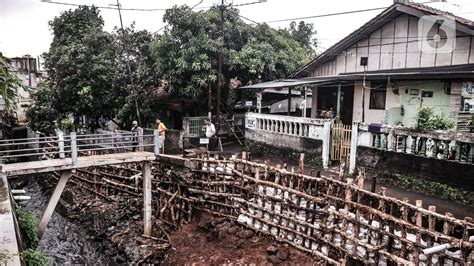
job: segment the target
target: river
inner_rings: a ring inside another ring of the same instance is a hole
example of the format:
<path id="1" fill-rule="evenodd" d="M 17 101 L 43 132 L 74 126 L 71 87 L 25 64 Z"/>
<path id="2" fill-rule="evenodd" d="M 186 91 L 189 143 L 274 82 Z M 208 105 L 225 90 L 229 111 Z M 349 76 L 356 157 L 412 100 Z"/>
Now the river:
<path id="1" fill-rule="evenodd" d="M 48 259 L 50 265 L 77 264 L 92 264 L 97 265 L 108 264 L 107 262 L 111 261 L 102 251 L 100 244 L 91 239 L 92 237 L 87 233 L 85 229 L 78 224 L 68 220 L 55 211 L 39 244 L 37 250 L 42 252 Z M 31 196 L 31 200 L 22 202 L 19 205 L 32 212 L 40 219 L 48 201 L 50 195 L 45 195 L 39 184 L 31 178 L 26 182 L 20 182 L 27 185 L 23 187 L 26 191 L 26 195 Z"/>

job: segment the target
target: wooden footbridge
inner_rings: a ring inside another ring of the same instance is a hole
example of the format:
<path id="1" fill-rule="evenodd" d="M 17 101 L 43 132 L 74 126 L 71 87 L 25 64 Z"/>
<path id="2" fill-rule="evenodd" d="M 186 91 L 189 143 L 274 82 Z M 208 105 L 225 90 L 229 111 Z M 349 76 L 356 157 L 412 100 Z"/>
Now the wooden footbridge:
<path id="1" fill-rule="evenodd" d="M 152 135 L 142 135 L 138 136 L 128 132 L 114 133 L 83 135 L 72 134 L 68 136 L 59 135 L 55 137 L 43 137 L 23 139 L 0 140 L 0 157 L 3 163 L 0 167 L 0 183 L 3 195 L 0 199 L 1 214 L 0 225 L 2 236 L 10 238 L 0 240 L 0 249 L 10 254 L 19 254 L 14 223 L 14 213 L 7 178 L 19 178 L 33 174 L 53 172 L 61 172 L 60 178 L 41 218 L 38 230 L 38 237 L 41 238 L 47 227 L 48 223 L 68 180 L 76 169 L 128 163 L 143 163 L 143 167 L 144 227 L 144 234 L 150 236 L 152 227 L 151 218 L 151 171 L 150 162 L 156 160 L 159 155 L 160 143 L 158 132 Z M 10 259 L 8 265 L 19 265 L 18 255 L 13 255 Z"/>

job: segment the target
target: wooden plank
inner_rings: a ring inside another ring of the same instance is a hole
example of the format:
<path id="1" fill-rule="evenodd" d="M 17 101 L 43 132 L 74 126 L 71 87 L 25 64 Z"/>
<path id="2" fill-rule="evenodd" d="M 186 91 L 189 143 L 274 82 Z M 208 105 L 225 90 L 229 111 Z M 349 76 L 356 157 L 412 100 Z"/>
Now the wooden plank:
<path id="1" fill-rule="evenodd" d="M 153 161 L 157 158 L 152 152 L 130 152 L 128 153 L 123 153 L 99 155 L 79 157 L 78 158 L 77 164 L 73 165 L 71 158 L 46 160 L 9 164 L 3 165 L 2 172 L 9 176 L 16 176 L 48 172 L 60 171 L 98 166 L 118 164 L 139 162 L 146 161 Z"/>
<path id="2" fill-rule="evenodd" d="M 61 176 L 59 180 L 44 212 L 40 222 L 39 225 L 37 235 L 40 240 L 47 227 L 49 221 L 53 213 L 58 202 L 67 182 L 71 176 L 71 170 L 66 170 L 61 173 Z"/>

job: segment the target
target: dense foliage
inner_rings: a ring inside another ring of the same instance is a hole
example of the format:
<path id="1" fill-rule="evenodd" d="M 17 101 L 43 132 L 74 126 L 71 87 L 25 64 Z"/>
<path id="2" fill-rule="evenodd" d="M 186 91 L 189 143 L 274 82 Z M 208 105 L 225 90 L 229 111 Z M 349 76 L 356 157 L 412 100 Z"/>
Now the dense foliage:
<path id="1" fill-rule="evenodd" d="M 51 82 L 43 84 L 33 96 L 35 103 L 28 112 L 31 128 L 50 135 L 55 128 L 61 125 L 65 118 L 72 115 L 76 117 L 84 115 L 96 124 L 91 126 L 96 128 L 100 118 L 109 119 L 118 118 L 128 124 L 138 118 L 138 113 L 150 121 L 157 114 L 152 111 L 155 97 L 152 92 L 157 82 L 153 69 L 153 62 L 150 57 L 148 46 L 152 39 L 152 35 L 146 31 L 136 31 L 133 24 L 124 30 L 118 29 L 111 33 L 106 32 L 102 29 L 104 23 L 98 9 L 94 7 L 82 6 L 74 10 L 67 11 L 52 20 L 49 24 L 54 36 L 49 51 L 44 54 L 46 68 Z"/>
<path id="2" fill-rule="evenodd" d="M 422 107 L 418 112 L 416 118 L 416 129 L 433 130 L 446 130 L 454 128 L 455 122 L 446 117 L 444 114 L 435 113 L 433 108 L 427 107 Z"/>
<path id="3" fill-rule="evenodd" d="M 38 222 L 38 218 L 32 213 L 24 209 L 17 205 L 16 209 L 16 213 L 19 227 L 21 232 L 23 241 L 27 247 L 35 249 L 39 242 L 39 239 L 37 235 Z"/>
<path id="4" fill-rule="evenodd" d="M 244 84 L 251 82 L 270 80 L 286 77 L 299 66 L 307 61 L 309 56 L 306 49 L 313 45 L 311 37 L 314 33 L 312 26 L 306 27 L 303 22 L 301 29 L 293 25 L 294 30 L 274 30 L 265 24 L 252 26 L 245 23 L 239 18 L 238 10 L 230 8 L 225 11 L 224 38 L 225 44 L 222 48 L 222 39 L 219 29 L 219 22 L 220 14 L 216 7 L 205 11 L 195 12 L 185 5 L 167 10 L 163 20 L 168 24 L 163 35 L 158 36 L 151 46 L 152 54 L 156 62 L 155 67 L 157 74 L 167 82 L 167 90 L 171 93 L 180 97 L 188 103 L 204 103 L 207 92 L 208 80 L 212 82 L 214 88 L 217 77 L 217 65 L 218 51 L 222 50 L 224 57 L 223 66 L 224 88 L 224 100 L 230 79 L 236 78 Z M 211 75 L 207 76 L 210 68 Z M 305 32 L 310 36 L 303 36 Z M 304 46 L 300 41 L 306 43 Z"/>
<path id="5" fill-rule="evenodd" d="M 0 95 L 3 99 L 5 103 L 5 108 L 7 115 L 13 115 L 15 109 L 18 96 L 18 89 L 23 86 L 21 81 L 10 65 L 7 58 L 0 53 Z"/>
<path id="6" fill-rule="evenodd" d="M 59 99 L 56 90 L 51 87 L 49 83 L 41 83 L 31 96 L 33 103 L 27 111 L 27 115 L 29 119 L 29 126 L 33 129 L 40 132 L 48 135 L 53 134 L 56 127 L 56 120 L 60 118 L 60 114 L 57 107 L 55 106 L 58 102 L 57 99 Z"/>
<path id="7" fill-rule="evenodd" d="M 42 253 L 29 248 L 25 250 L 21 253 L 21 257 L 25 264 L 25 265 L 30 266 L 44 266 L 48 264 L 47 258 Z"/>
<path id="8" fill-rule="evenodd" d="M 163 33 L 154 36 L 149 32 L 135 30 L 134 24 L 123 29 L 115 29 L 112 33 L 104 32 L 103 27 L 104 22 L 96 7 L 81 6 L 75 9 L 67 11 L 50 21 L 49 25 L 54 36 L 49 51 L 44 54 L 45 66 L 50 78 L 33 96 L 36 102 L 28 112 L 31 128 L 47 134 L 52 134 L 55 128 L 60 126 L 66 117 L 87 117 L 93 128 L 100 126 L 101 121 L 113 119 L 126 126 L 130 125 L 132 120 L 140 120 L 143 126 L 154 122 L 157 114 L 170 111 L 166 104 L 167 99 L 184 104 L 183 113 L 190 111 L 197 113 L 203 109 L 207 109 L 207 89 L 209 80 L 216 88 L 218 52 L 222 49 L 224 57 L 223 71 L 224 83 L 222 101 L 232 105 L 235 99 L 235 91 L 228 92 L 228 85 L 231 79 L 240 80 L 243 84 L 286 77 L 299 66 L 307 61 L 315 46 L 313 24 L 292 24 L 289 29 L 273 30 L 266 24 L 253 26 L 244 23 L 239 17 L 238 10 L 230 8 L 225 11 L 224 48 L 219 32 L 220 15 L 217 8 L 196 12 L 185 6 L 177 6 L 167 10 L 163 19 L 168 25 Z"/>

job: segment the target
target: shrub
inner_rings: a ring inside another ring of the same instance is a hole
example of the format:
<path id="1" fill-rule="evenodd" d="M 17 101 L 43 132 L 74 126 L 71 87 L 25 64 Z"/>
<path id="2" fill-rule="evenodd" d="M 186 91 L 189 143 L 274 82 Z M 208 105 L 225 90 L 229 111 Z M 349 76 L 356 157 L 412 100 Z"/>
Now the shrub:
<path id="1" fill-rule="evenodd" d="M 32 249 L 27 249 L 21 253 L 21 257 L 26 265 L 30 266 L 40 266 L 47 265 L 47 258 L 40 252 L 36 251 Z"/>
<path id="2" fill-rule="evenodd" d="M 38 218 L 33 214 L 17 205 L 16 212 L 19 226 L 25 245 L 29 248 L 36 248 L 39 242 L 39 239 L 37 235 L 38 222 Z"/>
<path id="3" fill-rule="evenodd" d="M 433 109 L 429 107 L 422 107 L 418 112 L 416 118 L 416 129 L 433 130 L 446 130 L 454 128 L 455 122 L 448 118 L 443 114 L 435 114 Z"/>

